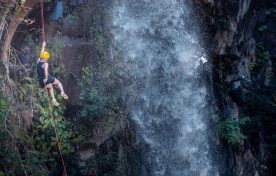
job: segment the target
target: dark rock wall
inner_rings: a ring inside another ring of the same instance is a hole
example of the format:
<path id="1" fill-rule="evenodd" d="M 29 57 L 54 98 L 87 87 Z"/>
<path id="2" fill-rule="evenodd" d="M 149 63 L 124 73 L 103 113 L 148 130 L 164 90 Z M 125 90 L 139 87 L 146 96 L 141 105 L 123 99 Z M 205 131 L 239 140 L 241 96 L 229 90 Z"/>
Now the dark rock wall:
<path id="1" fill-rule="evenodd" d="M 276 6 L 275 1 L 267 0 L 199 0 L 195 2 L 196 13 L 201 18 L 203 35 L 206 43 L 206 48 L 213 63 L 213 74 L 214 96 L 216 101 L 218 113 L 222 119 L 230 118 L 239 120 L 242 117 L 247 116 L 251 120 L 242 130 L 249 138 L 244 141 L 240 141 L 239 145 L 235 146 L 225 143 L 226 154 L 226 168 L 225 175 L 275 175 L 275 142 L 276 126 L 275 119 L 276 115 L 275 96 L 276 70 L 275 63 L 276 55 L 275 51 L 276 41 L 275 33 L 276 17 Z"/>

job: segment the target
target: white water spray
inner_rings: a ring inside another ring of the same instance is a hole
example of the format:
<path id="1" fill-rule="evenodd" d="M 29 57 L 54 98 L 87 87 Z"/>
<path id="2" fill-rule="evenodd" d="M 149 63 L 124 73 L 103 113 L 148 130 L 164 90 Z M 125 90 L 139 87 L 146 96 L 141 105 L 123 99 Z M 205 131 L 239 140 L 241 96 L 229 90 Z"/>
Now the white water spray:
<path id="1" fill-rule="evenodd" d="M 135 103 L 129 107 L 132 113 L 132 117 L 138 126 L 137 132 L 149 147 L 147 151 L 143 151 L 143 163 L 145 168 L 141 175 L 167 176 L 212 176 L 216 175 L 215 167 L 212 165 L 207 132 L 208 113 L 206 111 L 206 87 L 200 83 L 201 78 L 198 69 L 201 63 L 206 62 L 206 60 L 202 53 L 194 27 L 190 19 L 190 10 L 181 0 L 117 0 L 112 11 L 113 32 L 114 38 L 123 54 L 123 58 L 122 65 L 124 73 L 128 74 L 129 80 L 129 87 L 132 89 L 133 95 L 125 99 L 132 103 L 135 96 Z"/>

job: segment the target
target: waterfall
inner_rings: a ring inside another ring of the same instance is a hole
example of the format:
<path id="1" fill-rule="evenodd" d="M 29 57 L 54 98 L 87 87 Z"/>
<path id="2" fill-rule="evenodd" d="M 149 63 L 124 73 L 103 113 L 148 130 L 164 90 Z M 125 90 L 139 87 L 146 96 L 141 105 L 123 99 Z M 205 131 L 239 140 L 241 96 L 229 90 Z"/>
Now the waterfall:
<path id="1" fill-rule="evenodd" d="M 206 86 L 202 83 L 199 68 L 205 60 L 203 51 L 200 45 L 196 30 L 196 26 L 191 17 L 191 9 L 181 0 L 116 0 L 112 9 L 112 31 L 116 44 L 123 56 L 121 63 L 123 73 L 127 75 L 129 95 L 125 97 L 130 109 L 133 120 L 136 124 L 138 137 L 145 142 L 148 147 L 143 151 L 143 170 L 140 175 L 167 176 L 212 176 L 217 175 L 216 168 L 213 164 L 208 139 L 208 112 L 206 98 L 207 91 Z"/>

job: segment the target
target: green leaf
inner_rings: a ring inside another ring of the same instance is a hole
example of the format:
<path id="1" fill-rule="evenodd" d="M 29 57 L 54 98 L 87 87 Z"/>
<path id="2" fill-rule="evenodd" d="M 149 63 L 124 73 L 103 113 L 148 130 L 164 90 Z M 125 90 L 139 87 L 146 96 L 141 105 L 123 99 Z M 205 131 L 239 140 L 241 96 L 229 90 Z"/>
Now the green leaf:
<path id="1" fill-rule="evenodd" d="M 31 83 L 33 82 L 33 79 L 30 77 L 25 77 L 22 79 Z"/>
<path id="2" fill-rule="evenodd" d="M 250 119 L 249 117 L 241 117 L 237 120 L 238 119 L 233 119 L 229 118 L 223 121 L 219 122 L 217 126 L 218 126 L 218 130 L 222 137 L 228 141 L 228 143 L 235 144 L 240 142 L 238 141 L 241 141 L 247 139 L 247 138 L 248 137 L 241 133 L 241 125 L 247 124 L 245 123 L 251 120 Z"/>
<path id="3" fill-rule="evenodd" d="M 267 25 L 263 25 L 259 27 L 258 26 L 258 31 L 262 32 L 268 28 Z"/>

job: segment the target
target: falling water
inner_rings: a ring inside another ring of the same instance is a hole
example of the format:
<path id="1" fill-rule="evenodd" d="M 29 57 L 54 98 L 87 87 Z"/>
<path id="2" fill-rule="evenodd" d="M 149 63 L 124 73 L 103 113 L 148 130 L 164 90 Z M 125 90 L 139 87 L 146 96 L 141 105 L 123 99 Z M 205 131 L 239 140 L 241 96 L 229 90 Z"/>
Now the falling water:
<path id="1" fill-rule="evenodd" d="M 137 125 L 137 132 L 140 137 L 149 147 L 143 153 L 143 162 L 144 168 L 140 175 L 169 176 L 212 176 L 217 175 L 216 170 L 212 163 L 208 138 L 207 128 L 208 115 L 206 107 L 206 99 L 207 89 L 202 83 L 199 68 L 203 62 L 205 62 L 196 32 L 196 25 L 192 22 L 190 14 L 190 9 L 182 0 L 117 0 L 114 4 L 112 12 L 113 33 L 115 41 L 123 56 L 122 67 L 122 71 L 129 77 L 129 86 L 132 96 L 127 96 L 125 100 L 129 102 L 130 109 L 134 121 Z"/>

